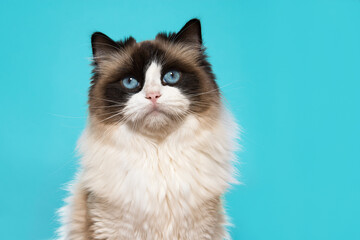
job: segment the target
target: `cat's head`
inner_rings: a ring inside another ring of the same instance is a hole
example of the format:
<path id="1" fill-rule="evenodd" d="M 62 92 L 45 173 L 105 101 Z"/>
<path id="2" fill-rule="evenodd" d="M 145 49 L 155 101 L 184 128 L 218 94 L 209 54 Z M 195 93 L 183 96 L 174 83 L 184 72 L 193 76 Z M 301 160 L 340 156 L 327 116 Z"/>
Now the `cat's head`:
<path id="1" fill-rule="evenodd" d="M 147 132 L 154 132 L 172 127 L 180 123 L 190 114 L 201 115 L 218 106 L 220 99 L 220 93 L 206 55 L 202 41 L 200 20 L 192 18 L 178 33 L 159 33 L 154 40 L 139 42 L 130 37 L 122 41 L 115 42 L 104 34 L 97 32 L 92 35 L 93 63 L 94 68 L 93 72 L 92 83 L 89 94 L 89 102 L 90 116 L 105 125 L 127 124 L 135 130 Z"/>

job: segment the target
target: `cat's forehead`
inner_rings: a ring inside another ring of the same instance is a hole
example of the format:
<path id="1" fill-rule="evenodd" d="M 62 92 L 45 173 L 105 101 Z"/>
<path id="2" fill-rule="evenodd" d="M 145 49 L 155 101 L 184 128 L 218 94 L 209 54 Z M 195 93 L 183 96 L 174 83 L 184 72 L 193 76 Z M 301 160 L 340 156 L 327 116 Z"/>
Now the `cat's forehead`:
<path id="1" fill-rule="evenodd" d="M 201 53 L 198 48 L 195 48 L 186 44 L 170 42 L 159 39 L 149 40 L 135 43 L 127 49 L 126 47 L 125 50 L 131 57 L 134 63 L 145 63 L 149 64 L 154 61 L 161 63 L 171 63 L 175 62 L 180 63 L 196 66 L 201 57 Z"/>
<path id="2" fill-rule="evenodd" d="M 154 41 L 142 41 L 144 42 L 134 43 L 137 45 L 129 49 L 129 54 L 131 58 L 131 64 L 134 66 L 143 68 L 144 72 L 149 66 L 153 62 L 161 63 L 166 60 L 166 51 L 162 45 L 158 44 Z"/>

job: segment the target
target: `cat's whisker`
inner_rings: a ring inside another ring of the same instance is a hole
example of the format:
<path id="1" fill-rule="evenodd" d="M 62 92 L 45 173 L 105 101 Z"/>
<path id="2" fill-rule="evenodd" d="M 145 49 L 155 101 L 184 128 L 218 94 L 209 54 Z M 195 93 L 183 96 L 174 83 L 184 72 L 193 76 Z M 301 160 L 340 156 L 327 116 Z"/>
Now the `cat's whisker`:
<path id="1" fill-rule="evenodd" d="M 91 99 L 95 99 L 105 101 L 112 103 L 119 104 L 119 105 L 123 105 L 124 103 L 119 102 L 112 100 L 102 98 L 96 97 L 88 97 Z"/>
<path id="2" fill-rule="evenodd" d="M 218 88 L 205 92 L 203 92 L 196 94 L 186 94 L 187 96 L 194 97 L 208 94 L 216 92 L 222 90 L 227 87 L 232 86 L 230 85 L 234 83 L 228 83 L 228 84 Z"/>
<path id="3" fill-rule="evenodd" d="M 56 114 L 51 114 L 53 113 L 49 114 L 56 117 L 66 118 L 75 119 L 84 119 L 88 117 L 82 116 L 71 116 Z"/>
<path id="4" fill-rule="evenodd" d="M 111 111 L 113 112 L 108 112 L 97 114 L 97 116 L 104 116 L 112 114 L 120 113 L 122 111 Z"/>
<path id="5" fill-rule="evenodd" d="M 118 113 L 111 115 L 111 116 L 104 119 L 98 122 L 101 123 L 102 123 L 110 119 L 120 115 L 122 114 L 122 112 L 118 112 Z"/>
<path id="6" fill-rule="evenodd" d="M 113 108 L 118 107 L 118 108 L 126 106 L 125 104 L 121 105 L 118 105 L 114 104 L 116 105 L 104 106 L 90 107 L 88 108 L 91 109 L 100 109 Z"/>

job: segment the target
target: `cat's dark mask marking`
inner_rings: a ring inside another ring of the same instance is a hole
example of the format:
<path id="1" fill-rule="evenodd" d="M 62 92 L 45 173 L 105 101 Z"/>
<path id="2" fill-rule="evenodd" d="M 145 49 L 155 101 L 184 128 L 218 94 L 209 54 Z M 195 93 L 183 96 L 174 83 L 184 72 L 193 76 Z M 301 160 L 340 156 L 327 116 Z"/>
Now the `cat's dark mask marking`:
<path id="1" fill-rule="evenodd" d="M 115 117 L 110 117 L 116 112 L 120 112 L 124 107 L 124 105 L 131 96 L 142 89 L 145 79 L 145 73 L 149 65 L 152 61 L 156 61 L 162 65 L 161 78 L 167 71 L 175 69 L 181 72 L 182 79 L 175 86 L 191 101 L 190 111 L 194 113 L 200 114 L 210 108 L 209 107 L 218 105 L 220 100 L 220 95 L 211 66 L 207 59 L 202 41 L 201 32 L 201 25 L 199 19 L 192 19 L 177 33 L 159 33 L 154 40 L 141 42 L 137 43 L 134 38 L 130 37 L 122 41 L 116 42 L 104 34 L 97 32 L 92 35 L 93 65 L 94 66 L 91 87 L 89 93 L 89 102 L 90 114 L 107 124 L 115 123 L 122 120 L 123 116 L 119 114 Z M 121 79 L 131 76 L 135 78 L 139 81 L 140 85 L 136 92 L 128 91 L 122 87 L 120 83 Z"/>

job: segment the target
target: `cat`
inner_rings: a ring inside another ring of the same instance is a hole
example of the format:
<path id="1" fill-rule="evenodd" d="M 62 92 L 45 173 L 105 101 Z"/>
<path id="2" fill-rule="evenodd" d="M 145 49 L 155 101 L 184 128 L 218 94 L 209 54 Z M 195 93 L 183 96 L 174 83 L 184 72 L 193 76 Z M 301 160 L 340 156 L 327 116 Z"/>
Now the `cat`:
<path id="1" fill-rule="evenodd" d="M 151 240 L 196 239 L 231 239 L 226 229 L 227 221 L 222 204 L 222 196 L 231 183 L 236 183 L 233 164 L 238 128 L 232 116 L 225 107 L 202 41 L 201 26 L 199 19 L 191 19 L 178 33 L 159 33 L 154 40 L 138 42 L 132 37 L 117 42 L 99 32 L 94 33 L 91 38 L 93 55 L 93 73 L 88 101 L 89 113 L 87 126 L 78 142 L 78 147 L 81 158 L 80 169 L 75 180 L 70 187 L 71 194 L 64 207 L 59 210 L 62 225 L 58 231 L 60 240 L 106 239 L 110 240 L 145 239 Z"/>

